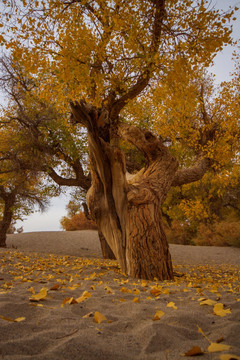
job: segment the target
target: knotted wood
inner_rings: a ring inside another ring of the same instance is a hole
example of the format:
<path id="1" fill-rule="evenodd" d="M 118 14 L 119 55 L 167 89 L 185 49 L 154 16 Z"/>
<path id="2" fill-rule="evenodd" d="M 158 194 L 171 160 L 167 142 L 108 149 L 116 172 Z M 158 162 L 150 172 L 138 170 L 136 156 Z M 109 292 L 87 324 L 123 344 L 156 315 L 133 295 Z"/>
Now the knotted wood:
<path id="1" fill-rule="evenodd" d="M 87 127 L 92 184 L 87 194 L 87 201 L 91 214 L 115 255 L 123 272 L 133 277 L 139 278 L 164 280 L 173 278 L 172 264 L 167 241 L 162 225 L 161 206 L 166 197 L 178 167 L 177 161 L 159 139 L 150 132 L 127 124 L 117 123 L 113 130 L 109 125 L 109 120 L 106 111 L 104 120 L 101 110 L 87 108 L 83 102 L 79 104 L 72 104 L 73 115 L 76 121 Z M 147 166 L 135 175 L 127 177 L 124 152 L 117 145 L 116 135 L 132 143 L 143 153 L 147 161 Z"/>

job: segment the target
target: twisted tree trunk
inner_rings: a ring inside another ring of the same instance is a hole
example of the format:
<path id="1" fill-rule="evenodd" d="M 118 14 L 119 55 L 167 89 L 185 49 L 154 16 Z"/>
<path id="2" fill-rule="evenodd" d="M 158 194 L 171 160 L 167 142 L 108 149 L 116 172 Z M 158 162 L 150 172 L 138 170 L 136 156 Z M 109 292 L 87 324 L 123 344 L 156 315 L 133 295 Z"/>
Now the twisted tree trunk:
<path id="1" fill-rule="evenodd" d="M 172 264 L 167 241 L 162 225 L 161 206 L 170 188 L 178 167 L 177 161 L 159 139 L 149 132 L 126 124 L 118 124 L 110 129 L 107 122 L 102 119 L 104 115 L 98 113 L 84 103 L 72 104 L 73 115 L 76 121 L 85 125 L 88 130 L 88 137 L 92 184 L 87 194 L 87 200 L 91 215 L 96 221 L 98 226 L 108 243 L 120 265 L 123 272 L 133 277 L 149 279 L 157 278 L 161 280 L 173 278 Z M 120 137 L 133 143 L 145 155 L 148 165 L 134 176 L 128 178 L 126 171 L 124 154 L 117 145 L 116 134 Z"/>
<path id="2" fill-rule="evenodd" d="M 163 203 L 171 186 L 176 186 L 199 180 L 207 170 L 211 162 L 205 158 L 198 158 L 195 165 L 189 168 L 178 170 L 178 162 L 161 140 L 149 131 L 120 122 L 116 117 L 111 118 L 111 112 L 104 109 L 98 109 L 88 104 L 84 100 L 77 103 L 71 103 L 72 112 L 75 122 L 84 125 L 88 131 L 88 137 L 91 173 L 92 184 L 87 194 L 87 200 L 91 215 L 96 221 L 99 228 L 119 263 L 123 272 L 133 277 L 139 278 L 164 280 L 173 278 L 173 272 L 171 258 L 167 241 L 163 228 L 161 209 Z M 117 144 L 119 137 L 135 145 L 143 154 L 146 160 L 145 168 L 141 169 L 137 174 L 128 176 L 126 170 L 124 153 Z"/>

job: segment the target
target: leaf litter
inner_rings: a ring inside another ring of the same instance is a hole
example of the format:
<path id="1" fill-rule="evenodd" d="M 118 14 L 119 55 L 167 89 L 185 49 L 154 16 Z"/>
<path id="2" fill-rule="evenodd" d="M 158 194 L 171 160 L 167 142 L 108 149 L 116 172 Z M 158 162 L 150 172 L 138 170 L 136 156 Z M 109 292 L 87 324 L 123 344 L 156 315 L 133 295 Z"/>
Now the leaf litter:
<path id="1" fill-rule="evenodd" d="M 90 311 L 81 317 L 84 321 L 93 318 L 94 322 L 103 325 L 101 332 L 114 321 L 114 313 L 103 314 L 101 309 L 95 309 L 94 299 L 100 296 L 107 299 L 117 306 L 130 301 L 136 308 L 139 302 L 146 300 L 151 300 L 147 319 L 160 324 L 163 321 L 167 321 L 167 316 L 174 310 L 175 317 L 182 308 L 186 297 L 197 308 L 197 304 L 202 313 L 218 318 L 225 318 L 233 314 L 232 304 L 239 303 L 239 294 L 240 290 L 239 279 L 239 267 L 227 265 L 217 266 L 212 265 L 202 266 L 175 266 L 175 271 L 182 273 L 172 281 L 157 282 L 157 278 L 153 281 L 129 279 L 121 273 L 116 261 L 96 259 L 78 258 L 68 256 L 44 255 L 33 253 L 26 255 L 15 250 L 3 251 L 0 261 L 0 298 L 20 287 L 26 288 L 26 301 L 30 300 L 30 305 L 42 308 L 50 307 L 52 302 L 59 304 L 58 310 L 67 305 L 78 306 L 82 303 L 87 304 Z M 208 347 L 203 349 L 193 342 L 192 347 L 185 352 L 184 356 L 196 356 L 208 353 L 222 353 L 230 350 L 230 345 L 219 342 L 211 342 L 199 326 L 198 330 L 209 343 Z M 0 319 L 13 323 L 27 321 L 23 313 L 15 319 L 1 314 Z M 220 354 L 220 360 L 240 359 L 236 355 L 226 354 Z M 229 301 L 230 306 L 219 301 L 223 294 Z M 150 310 L 155 303 L 159 306 L 154 315 Z M 29 299 L 27 293 L 32 293 Z M 212 309 L 211 313 L 207 309 Z"/>

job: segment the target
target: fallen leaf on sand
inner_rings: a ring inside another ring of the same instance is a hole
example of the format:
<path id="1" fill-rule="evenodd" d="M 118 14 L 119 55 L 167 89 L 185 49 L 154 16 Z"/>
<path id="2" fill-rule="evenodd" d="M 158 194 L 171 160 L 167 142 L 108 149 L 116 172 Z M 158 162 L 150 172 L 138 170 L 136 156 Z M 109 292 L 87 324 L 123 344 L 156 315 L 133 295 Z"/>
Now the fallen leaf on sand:
<path id="1" fill-rule="evenodd" d="M 94 315 L 94 318 L 95 322 L 100 324 L 102 321 L 106 321 L 107 319 L 104 315 L 97 311 L 96 311 Z"/>
<path id="2" fill-rule="evenodd" d="M 220 355 L 220 360 L 240 360 L 240 356 L 229 354 L 224 354 Z"/>
<path id="3" fill-rule="evenodd" d="M 207 341 L 211 344 L 211 342 L 207 336 L 205 334 L 201 328 L 197 325 L 198 331 L 200 333 L 205 337 Z"/>
<path id="4" fill-rule="evenodd" d="M 37 294 L 32 295 L 29 299 L 31 301 L 37 301 L 35 302 L 42 300 L 46 298 L 47 294 L 47 290 L 46 288 L 42 288 L 40 292 Z"/>
<path id="5" fill-rule="evenodd" d="M 57 290 L 62 287 L 61 286 L 60 284 L 56 284 L 54 285 L 49 289 L 52 290 Z"/>
<path id="6" fill-rule="evenodd" d="M 114 294 L 114 291 L 108 286 L 107 286 L 104 288 L 108 294 Z"/>
<path id="7" fill-rule="evenodd" d="M 70 290 L 75 290 L 81 286 L 78 284 L 74 284 L 71 286 L 66 287 Z"/>
<path id="8" fill-rule="evenodd" d="M 12 322 L 20 322 L 26 320 L 26 318 L 25 317 L 21 317 L 14 319 L 0 315 L 0 318 L 7 321 Z"/>
<path id="9" fill-rule="evenodd" d="M 70 297 L 68 297 L 64 299 L 61 306 L 62 307 L 67 304 L 71 305 L 74 304 L 78 304 L 78 302 L 72 297 L 68 298 Z"/>
<path id="10" fill-rule="evenodd" d="M 156 312 L 154 318 L 151 320 L 156 321 L 161 319 L 161 318 L 165 313 L 163 311 L 159 310 L 157 311 Z"/>
<path id="11" fill-rule="evenodd" d="M 35 294 L 35 291 L 33 287 L 31 287 L 27 290 L 33 294 Z"/>
<path id="12" fill-rule="evenodd" d="M 231 310 L 229 309 L 225 309 L 223 308 L 223 304 L 221 303 L 217 303 L 214 307 L 214 309 L 213 310 L 215 315 L 222 317 L 226 316 L 226 315 L 231 313 Z"/>
<path id="13" fill-rule="evenodd" d="M 215 306 L 213 305 L 217 304 L 217 302 L 213 300 L 209 299 L 205 300 L 201 302 L 200 301 L 200 305 L 204 305 Z"/>
<path id="14" fill-rule="evenodd" d="M 167 304 L 167 308 L 168 307 L 172 308 L 176 310 L 177 308 L 177 307 L 174 302 L 170 302 Z"/>
<path id="15" fill-rule="evenodd" d="M 162 287 L 153 287 L 150 291 L 151 295 L 155 296 L 156 297 L 160 295 L 162 291 Z"/>
<path id="16" fill-rule="evenodd" d="M 134 303 L 139 303 L 139 299 L 140 298 L 136 297 L 132 300 Z"/>
<path id="17" fill-rule="evenodd" d="M 0 315 L 0 318 L 7 321 L 12 322 L 14 322 L 14 320 L 10 318 Z"/>
<path id="18" fill-rule="evenodd" d="M 120 291 L 124 293 L 132 293 L 132 291 L 131 290 L 124 287 L 122 287 Z"/>
<path id="19" fill-rule="evenodd" d="M 163 294 L 170 294 L 170 290 L 168 289 L 164 289 L 163 292 Z"/>
<path id="20" fill-rule="evenodd" d="M 81 297 L 80 297 L 76 299 L 77 303 L 78 303 L 82 302 L 91 297 L 91 293 L 87 291 L 84 291 Z"/>
<path id="21" fill-rule="evenodd" d="M 140 294 L 140 291 L 139 290 L 135 288 L 134 290 L 133 288 L 133 294 L 136 295 Z"/>
<path id="22" fill-rule="evenodd" d="M 228 345 L 217 343 L 211 343 L 208 348 L 208 351 L 211 352 L 215 352 L 226 351 L 230 349 L 230 346 Z"/>
<path id="23" fill-rule="evenodd" d="M 82 317 L 82 318 L 86 318 L 93 317 L 94 316 L 93 312 L 89 312 L 89 313 L 83 316 Z"/>
<path id="24" fill-rule="evenodd" d="M 21 322 L 27 319 L 24 317 L 20 317 L 18 318 L 17 318 L 13 321 L 17 322 Z"/>
<path id="25" fill-rule="evenodd" d="M 212 342 L 211 341 L 205 334 L 201 328 L 197 325 L 198 329 L 198 332 L 202 334 L 210 344 L 208 348 L 208 352 L 218 352 L 230 350 L 231 346 L 220 343 L 216 343 Z"/>
<path id="26" fill-rule="evenodd" d="M 202 355 L 204 354 L 200 347 L 198 346 L 193 346 L 193 348 L 186 352 L 183 356 L 195 356 Z"/>

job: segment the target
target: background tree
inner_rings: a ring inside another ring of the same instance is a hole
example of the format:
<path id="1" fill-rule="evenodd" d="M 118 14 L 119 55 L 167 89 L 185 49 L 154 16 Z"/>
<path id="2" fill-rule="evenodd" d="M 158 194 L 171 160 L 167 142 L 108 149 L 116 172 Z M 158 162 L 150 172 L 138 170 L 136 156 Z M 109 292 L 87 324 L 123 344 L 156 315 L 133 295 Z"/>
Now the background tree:
<path id="1" fill-rule="evenodd" d="M 201 128 L 201 123 L 196 122 L 197 131 L 191 133 L 193 151 L 196 143 L 201 145 L 189 168 L 178 168 L 178 162 L 175 155 L 162 139 L 148 130 L 131 125 L 131 102 L 141 96 L 150 95 L 149 88 L 159 88 L 180 58 L 188 60 L 190 70 L 194 71 L 197 64 L 208 66 L 217 52 L 222 49 L 223 44 L 231 43 L 230 35 L 231 30 L 227 23 L 234 11 L 221 15 L 204 1 L 137 1 L 86 1 L 53 2 L 48 0 L 34 3 L 26 1 L 20 7 L 13 9 L 19 25 L 15 26 L 8 22 L 8 28 L 11 39 L 4 37 L 7 48 L 11 48 L 13 56 L 19 60 L 31 77 L 39 81 L 34 93 L 43 101 L 48 100 L 56 106 L 57 111 L 66 113 L 66 108 L 72 112 L 72 122 L 87 128 L 92 184 L 87 196 L 91 213 L 118 260 L 123 271 L 132 276 L 152 279 L 156 277 L 160 279 L 169 279 L 173 277 L 171 259 L 162 224 L 161 207 L 171 187 L 198 180 L 202 177 L 212 163 L 212 153 L 207 151 L 212 142 L 217 143 L 217 129 L 213 126 Z M 133 144 L 145 156 L 145 167 L 134 176 L 127 177 L 124 154 L 120 146 L 119 138 Z M 126 109 L 125 121 L 119 117 L 124 108 Z M 177 118 L 174 127 L 180 126 Z"/>
<path id="2" fill-rule="evenodd" d="M 86 202 L 86 192 L 90 187 L 91 183 L 88 162 L 88 155 L 86 147 L 86 132 L 81 130 L 76 129 L 70 132 L 69 126 L 66 122 L 66 118 L 67 114 L 59 113 L 52 104 L 47 101 L 43 101 L 36 95 L 34 91 L 37 87 L 38 82 L 34 79 L 29 79 L 28 75 L 18 61 L 6 56 L 0 60 L 2 67 L 1 84 L 2 88 L 7 95 L 11 106 L 4 111 L 3 126 L 9 122 L 13 123 L 17 127 L 21 134 L 22 139 L 20 139 L 21 149 L 18 145 L 18 154 L 22 153 L 21 160 L 21 167 L 25 169 L 35 169 L 45 174 L 58 185 L 62 187 L 71 187 L 75 188 L 73 198 L 78 194 L 78 198 L 84 206 L 84 210 L 85 216 L 89 217 L 89 212 Z M 105 258 L 114 259 L 115 257 L 99 229 L 99 235 L 103 256 Z"/>
<path id="3" fill-rule="evenodd" d="M 13 221 L 16 221 L 29 214 L 33 211 L 34 205 L 38 205 L 41 211 L 44 210 L 48 203 L 47 199 L 51 192 L 44 183 L 44 179 L 40 178 L 36 170 L 27 170 L 21 167 L 21 160 L 18 156 L 17 148 L 14 149 L 14 142 L 19 140 L 18 135 L 20 134 L 15 134 L 14 128 L 6 127 L 6 122 L 4 128 L 1 121 L 0 128 L 0 247 L 6 247 L 6 234 Z"/>

